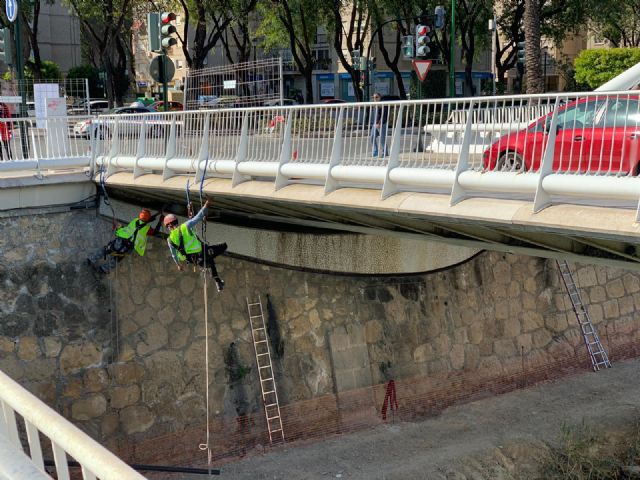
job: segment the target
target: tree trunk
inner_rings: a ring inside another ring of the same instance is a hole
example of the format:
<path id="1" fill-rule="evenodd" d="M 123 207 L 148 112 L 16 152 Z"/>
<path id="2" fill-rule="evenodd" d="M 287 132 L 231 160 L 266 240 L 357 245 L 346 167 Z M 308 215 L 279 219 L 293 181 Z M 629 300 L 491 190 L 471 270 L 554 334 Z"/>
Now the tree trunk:
<path id="1" fill-rule="evenodd" d="M 524 24 L 525 38 L 525 60 L 526 70 L 525 74 L 526 82 L 526 93 L 543 93 L 544 89 L 544 82 L 541 61 L 541 47 L 539 0 L 525 0 Z"/>

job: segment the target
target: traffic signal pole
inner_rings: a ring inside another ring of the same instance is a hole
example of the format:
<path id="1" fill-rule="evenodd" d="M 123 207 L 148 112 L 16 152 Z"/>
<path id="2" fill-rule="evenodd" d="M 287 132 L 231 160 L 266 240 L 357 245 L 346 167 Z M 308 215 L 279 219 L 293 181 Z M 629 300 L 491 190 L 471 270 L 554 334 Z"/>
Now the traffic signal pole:
<path id="1" fill-rule="evenodd" d="M 21 34 L 21 16 L 19 12 L 14 23 L 15 33 L 15 39 L 16 53 L 15 60 L 16 76 L 18 83 L 18 93 L 21 98 L 20 107 L 20 118 L 27 118 L 28 116 L 26 102 L 26 94 L 24 82 L 24 66 L 22 57 Z M 19 125 L 23 158 L 29 158 L 29 153 L 28 136 L 27 125 L 25 121 L 20 121 Z"/>
<path id="2" fill-rule="evenodd" d="M 168 82 L 166 76 L 166 65 L 167 55 L 164 53 L 160 55 L 160 77 L 162 85 L 163 109 L 164 111 L 168 111 Z"/>
<path id="3" fill-rule="evenodd" d="M 455 87 L 455 0 L 451 0 L 451 25 L 450 48 L 450 54 L 449 77 L 449 84 L 450 92 L 449 96 L 453 98 L 456 96 Z"/>

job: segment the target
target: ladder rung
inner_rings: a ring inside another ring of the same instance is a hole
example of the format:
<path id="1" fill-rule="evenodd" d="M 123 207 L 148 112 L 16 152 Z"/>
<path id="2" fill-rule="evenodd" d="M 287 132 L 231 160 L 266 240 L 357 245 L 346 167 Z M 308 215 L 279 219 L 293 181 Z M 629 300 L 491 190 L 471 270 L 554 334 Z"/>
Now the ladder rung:
<path id="1" fill-rule="evenodd" d="M 272 381 L 273 379 L 273 377 L 269 378 L 263 379 L 261 379 L 261 382 Z"/>
<path id="2" fill-rule="evenodd" d="M 260 340 L 253 342 L 256 344 L 263 343 L 267 343 L 267 340 Z"/>
<path id="3" fill-rule="evenodd" d="M 281 428 L 277 428 L 279 429 L 270 430 L 271 433 L 280 432 L 283 430 Z"/>
<path id="4" fill-rule="evenodd" d="M 279 404 L 275 403 L 273 403 L 265 405 L 265 408 L 274 407 L 272 406 L 276 406 Z"/>
<path id="5" fill-rule="evenodd" d="M 258 303 L 247 303 L 248 306 L 252 306 L 261 305 L 261 302 L 256 302 Z"/>
<path id="6" fill-rule="evenodd" d="M 267 421 L 270 421 L 275 419 L 279 419 L 280 418 L 279 414 L 278 416 L 268 417 L 267 416 Z"/>
<path id="7" fill-rule="evenodd" d="M 251 316 L 250 314 L 250 317 L 251 319 L 260 318 L 264 315 L 261 314 L 259 315 L 255 315 Z"/>
<path id="8" fill-rule="evenodd" d="M 271 365 L 267 365 L 259 367 L 259 369 L 270 368 L 271 368 Z"/>
<path id="9" fill-rule="evenodd" d="M 253 332 L 261 330 L 265 330 L 265 327 L 259 327 L 252 330 L 255 331 Z"/>
<path id="10" fill-rule="evenodd" d="M 267 395 L 270 394 L 275 393 L 275 390 L 269 390 L 271 391 L 264 392 L 263 395 Z"/>
<path id="11" fill-rule="evenodd" d="M 269 352 L 267 352 L 258 354 L 256 355 L 259 356 L 269 355 Z"/>

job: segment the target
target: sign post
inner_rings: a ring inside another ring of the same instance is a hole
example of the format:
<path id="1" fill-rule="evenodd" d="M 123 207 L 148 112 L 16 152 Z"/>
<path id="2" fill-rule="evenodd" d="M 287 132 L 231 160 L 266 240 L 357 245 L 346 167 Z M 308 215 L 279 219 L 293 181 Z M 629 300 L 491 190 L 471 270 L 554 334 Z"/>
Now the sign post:
<path id="1" fill-rule="evenodd" d="M 432 60 L 413 60 L 412 63 L 419 79 L 422 82 L 424 82 L 432 64 Z"/>

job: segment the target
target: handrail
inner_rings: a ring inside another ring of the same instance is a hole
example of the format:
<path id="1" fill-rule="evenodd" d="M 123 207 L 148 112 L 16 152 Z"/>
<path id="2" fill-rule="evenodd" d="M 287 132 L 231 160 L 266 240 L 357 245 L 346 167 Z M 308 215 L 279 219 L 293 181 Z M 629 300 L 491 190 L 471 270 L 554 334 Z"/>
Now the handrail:
<path id="1" fill-rule="evenodd" d="M 34 464 L 40 471 L 44 472 L 44 468 L 38 431 L 51 440 L 56 464 L 58 480 L 68 479 L 67 454 L 81 464 L 83 476 L 86 480 L 98 478 L 102 480 L 145 480 L 143 476 L 138 473 L 121 460 L 18 384 L 4 373 L 0 371 L 0 406 L 4 415 L 0 415 L 0 440 L 3 436 L 9 440 L 15 448 L 24 451 L 18 435 L 15 412 L 19 413 L 24 419 L 29 442 L 31 459 Z M 32 477 L 18 477 L 26 479 Z"/>

